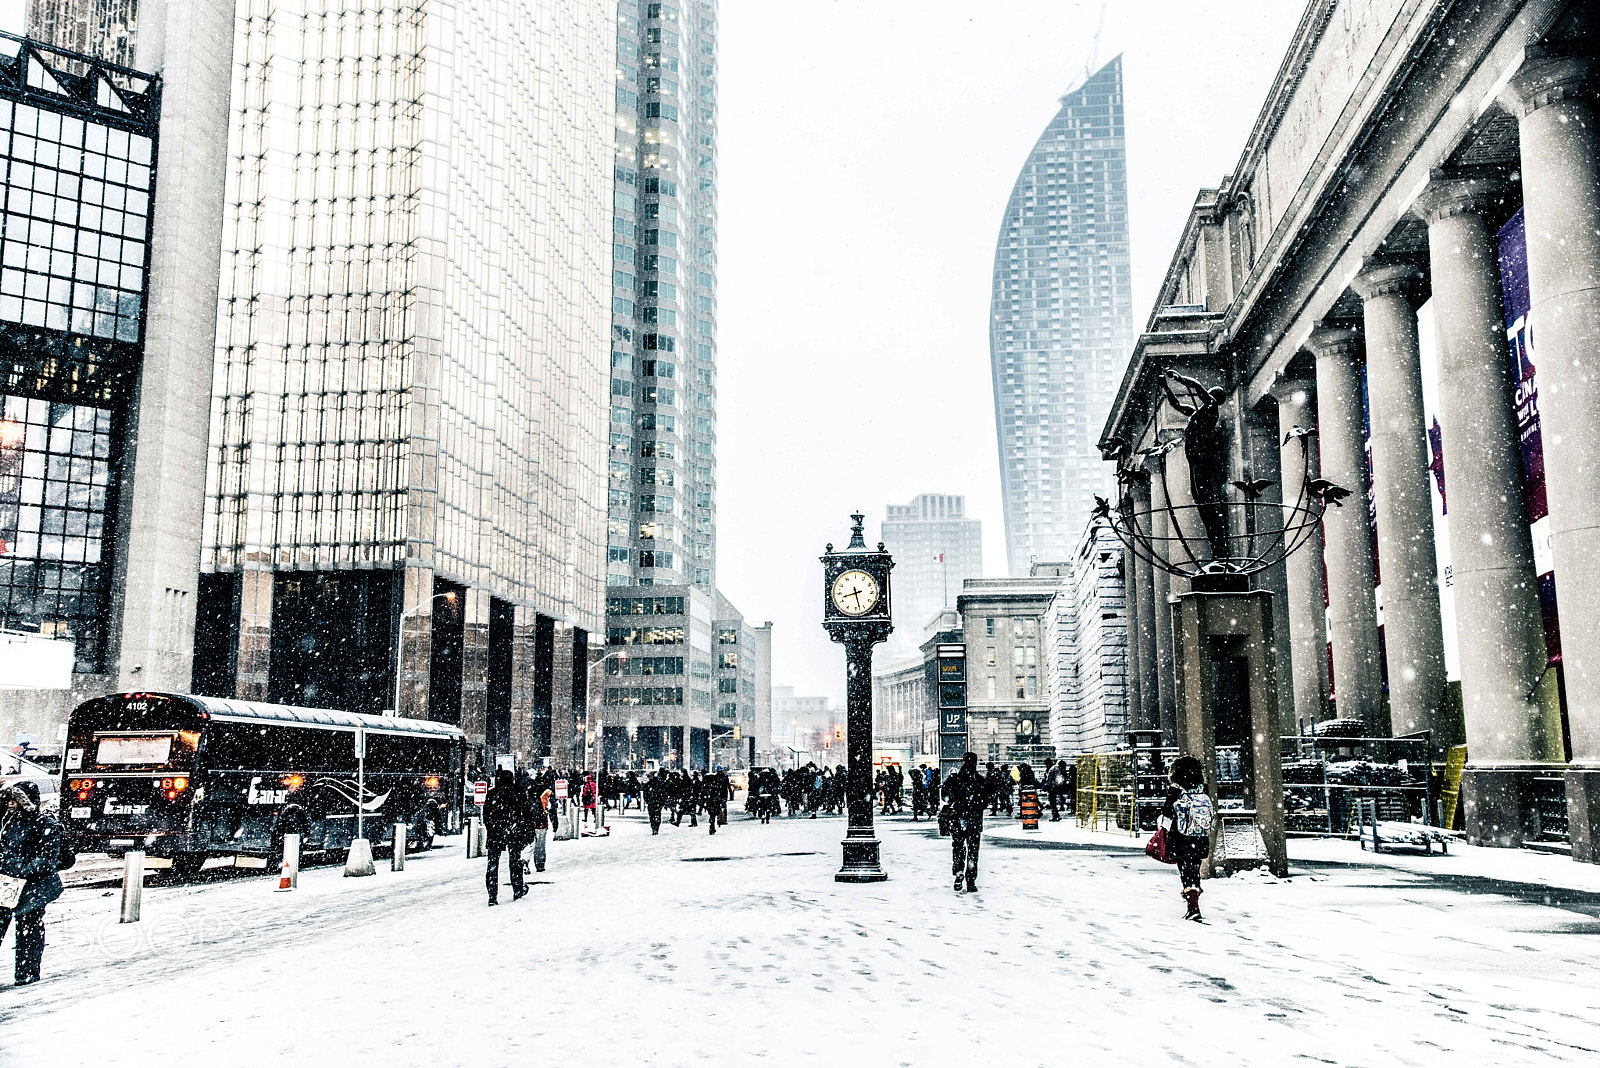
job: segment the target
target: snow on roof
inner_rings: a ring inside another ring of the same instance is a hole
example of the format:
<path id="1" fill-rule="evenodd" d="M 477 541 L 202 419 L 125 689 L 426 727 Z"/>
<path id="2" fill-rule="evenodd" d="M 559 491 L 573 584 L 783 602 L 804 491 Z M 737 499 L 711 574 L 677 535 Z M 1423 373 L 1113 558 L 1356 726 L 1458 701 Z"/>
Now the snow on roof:
<path id="1" fill-rule="evenodd" d="M 298 723 L 353 730 L 359 727 L 370 731 L 397 734 L 419 734 L 437 736 L 466 737 L 460 729 L 450 724 L 413 718 L 366 715 L 333 709 L 312 708 L 185 694 L 161 694 L 152 696 L 162 696 L 197 707 L 214 718 L 230 721 L 262 721 Z M 127 697 L 136 695 L 123 694 L 115 696 Z"/>

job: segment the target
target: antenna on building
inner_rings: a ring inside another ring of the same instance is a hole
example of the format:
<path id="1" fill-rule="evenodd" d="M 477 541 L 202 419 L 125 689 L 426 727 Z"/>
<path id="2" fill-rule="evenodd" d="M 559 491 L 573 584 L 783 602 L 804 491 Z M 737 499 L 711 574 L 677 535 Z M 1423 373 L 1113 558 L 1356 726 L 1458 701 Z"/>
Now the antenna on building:
<path id="1" fill-rule="evenodd" d="M 1095 73 L 1097 65 L 1099 52 L 1109 0 L 1102 0 L 1097 20 L 1097 25 L 1086 64 L 1083 77 L 1085 81 Z"/>

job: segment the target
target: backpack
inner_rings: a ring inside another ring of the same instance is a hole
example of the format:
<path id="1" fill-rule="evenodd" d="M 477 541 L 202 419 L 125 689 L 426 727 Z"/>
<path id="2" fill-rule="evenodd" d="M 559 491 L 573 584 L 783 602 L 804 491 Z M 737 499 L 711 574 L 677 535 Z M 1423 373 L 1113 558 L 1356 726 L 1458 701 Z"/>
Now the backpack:
<path id="1" fill-rule="evenodd" d="M 1189 790 L 1183 792 L 1174 802 L 1174 828 L 1176 832 L 1187 837 L 1209 837 L 1213 821 L 1213 806 L 1211 798 L 1204 790 Z"/>

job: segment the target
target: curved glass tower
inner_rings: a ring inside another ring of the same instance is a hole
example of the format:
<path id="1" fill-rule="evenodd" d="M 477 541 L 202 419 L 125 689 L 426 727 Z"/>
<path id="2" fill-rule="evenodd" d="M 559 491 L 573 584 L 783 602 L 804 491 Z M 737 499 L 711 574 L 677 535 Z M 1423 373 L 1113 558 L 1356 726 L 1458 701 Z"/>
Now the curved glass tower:
<path id="1" fill-rule="evenodd" d="M 1114 58 L 1061 98 L 1061 107 L 1031 151 L 1014 186 L 1001 227 L 995 257 L 989 332 L 1009 571 L 1025 576 L 1032 560 L 1066 559 L 1088 520 L 1095 494 L 1109 495 L 1111 473 L 1094 446 L 1133 340 L 1121 56 Z"/>

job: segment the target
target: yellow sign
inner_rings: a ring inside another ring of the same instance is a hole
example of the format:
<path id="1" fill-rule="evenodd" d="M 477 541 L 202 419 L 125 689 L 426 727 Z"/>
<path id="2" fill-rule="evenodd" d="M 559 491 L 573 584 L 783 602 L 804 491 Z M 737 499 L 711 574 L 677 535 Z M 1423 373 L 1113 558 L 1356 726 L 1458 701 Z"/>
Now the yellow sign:
<path id="1" fill-rule="evenodd" d="M 1448 750 L 1443 779 L 1441 798 L 1443 805 L 1443 828 L 1447 830 L 1454 828 L 1463 771 L 1467 758 L 1467 746 L 1453 746 Z"/>

